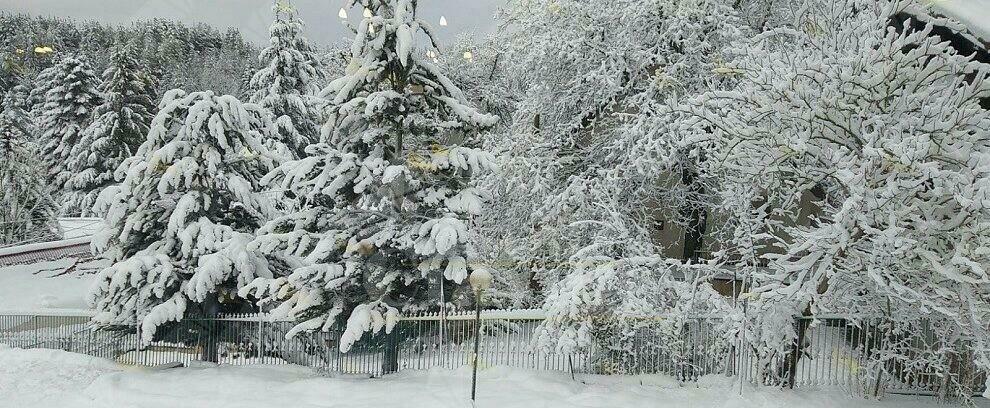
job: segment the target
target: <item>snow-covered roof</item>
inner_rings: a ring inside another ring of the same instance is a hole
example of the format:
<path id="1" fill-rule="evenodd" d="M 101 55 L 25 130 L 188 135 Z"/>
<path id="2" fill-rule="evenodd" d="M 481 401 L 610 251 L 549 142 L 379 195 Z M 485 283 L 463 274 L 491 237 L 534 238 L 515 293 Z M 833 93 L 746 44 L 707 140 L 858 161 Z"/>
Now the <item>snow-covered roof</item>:
<path id="1" fill-rule="evenodd" d="M 74 218 L 57 218 L 58 225 L 63 238 L 62 240 L 32 243 L 0 248 L 0 267 L 4 266 L 24 264 L 68 258 L 75 258 L 88 259 L 92 257 L 90 249 L 91 236 L 106 226 L 102 218 L 86 218 L 76 217 Z"/>
<path id="2" fill-rule="evenodd" d="M 6 266 L 26 264 L 70 258 L 82 258 L 87 259 L 92 258 L 90 246 L 91 239 L 90 235 L 81 237 L 55 241 L 43 242 L 0 248 L 0 267 Z"/>
<path id="3" fill-rule="evenodd" d="M 103 220 L 98 218 L 59 218 L 58 223 L 64 239 L 56 241 L 40 242 L 0 248 L 0 314 L 89 315 L 90 311 L 84 299 L 95 277 L 94 272 L 104 266 L 104 261 L 94 260 L 90 244 L 94 233 L 104 226 Z"/>

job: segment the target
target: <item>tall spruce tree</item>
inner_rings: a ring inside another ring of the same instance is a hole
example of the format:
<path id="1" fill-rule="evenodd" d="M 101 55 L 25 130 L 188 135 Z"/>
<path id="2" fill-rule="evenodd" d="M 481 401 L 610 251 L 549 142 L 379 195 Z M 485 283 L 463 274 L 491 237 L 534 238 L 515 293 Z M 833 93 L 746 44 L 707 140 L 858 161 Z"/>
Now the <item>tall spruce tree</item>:
<path id="1" fill-rule="evenodd" d="M 48 168 L 48 175 L 56 191 L 63 191 L 72 175 L 69 165 L 73 149 L 79 143 L 83 131 L 91 119 L 95 108 L 103 101 L 98 90 L 99 80 L 94 74 L 87 60 L 83 57 L 68 56 L 58 63 L 47 77 L 48 83 L 42 86 L 47 90 L 38 120 L 38 130 L 41 135 L 39 143 L 42 147 L 41 154 Z M 62 212 L 72 214 L 72 208 L 65 207 Z"/>
<path id="2" fill-rule="evenodd" d="M 317 141 L 319 137 L 318 111 L 319 104 L 315 95 L 319 91 L 318 81 L 323 78 L 323 69 L 319 57 L 309 45 L 302 32 L 302 22 L 298 19 L 295 9 L 285 0 L 278 0 L 274 8 L 275 19 L 270 29 L 270 45 L 261 52 L 259 60 L 261 66 L 250 79 L 249 89 L 253 90 L 251 102 L 259 105 L 272 113 L 280 141 L 290 149 L 293 155 L 301 157 L 306 146 Z"/>
<path id="3" fill-rule="evenodd" d="M 46 100 L 46 94 L 56 83 L 52 81 L 53 77 L 57 71 L 57 64 L 41 70 L 37 75 L 32 82 L 28 98 L 28 106 L 27 110 L 34 126 L 40 125 L 40 119 L 42 115 Z"/>
<path id="4" fill-rule="evenodd" d="M 354 0 L 351 5 L 361 5 L 372 12 L 357 27 L 346 75 L 331 82 L 323 92 L 328 101 L 328 120 L 323 128 L 322 142 L 310 147 L 310 156 L 281 166 L 265 178 L 302 198 L 302 208 L 264 225 L 254 246 L 298 266 L 289 275 L 273 279 L 260 279 L 240 291 L 242 296 L 253 295 L 278 304 L 273 313 L 301 321 L 289 335 L 307 330 L 328 329 L 349 316 L 340 348 L 345 351 L 368 330 L 391 329 L 399 312 L 425 309 L 438 305 L 440 279 L 447 279 L 447 289 L 459 286 L 468 274 L 468 247 L 469 219 L 481 213 L 482 203 L 489 194 L 471 185 L 472 176 L 492 168 L 494 156 L 476 147 L 478 133 L 494 125 L 496 117 L 481 113 L 469 105 L 461 91 L 421 52 L 415 52 L 414 37 L 421 33 L 430 38 L 430 32 L 416 16 L 416 2 L 405 0 Z"/>
<path id="5" fill-rule="evenodd" d="M 30 140 L 34 132 L 34 125 L 29 112 L 31 108 L 30 95 L 30 89 L 22 83 L 14 86 L 9 90 L 5 94 L 0 108 L 11 122 L 10 124 L 26 136 L 26 140 Z"/>
<path id="6" fill-rule="evenodd" d="M 173 89 L 165 95 L 146 139 L 135 156 L 125 161 L 126 175 L 121 183 L 105 189 L 97 201 L 96 212 L 105 213 L 108 227 L 94 238 L 94 245 L 112 265 L 99 273 L 89 301 L 97 311 L 94 321 L 102 326 L 140 325 L 143 341 L 152 341 L 161 326 L 188 316 L 212 315 L 219 309 L 218 301 L 259 276 L 271 276 L 265 259 L 246 249 L 254 233 L 271 210 L 269 202 L 257 192 L 260 178 L 275 165 L 262 141 L 271 136 L 271 123 L 256 105 L 242 103 L 232 96 L 217 96 L 210 92 L 187 93 Z"/>
<path id="7" fill-rule="evenodd" d="M 13 244 L 43 236 L 48 232 L 55 208 L 45 175 L 36 170 L 41 165 L 37 145 L 29 139 L 29 135 L 24 132 L 11 110 L 6 109 L 0 113 L 0 226 L 0 246 Z"/>
<path id="8" fill-rule="evenodd" d="M 116 181 L 114 175 L 116 169 L 137 150 L 146 137 L 155 109 L 151 96 L 149 78 L 144 69 L 133 56 L 130 47 L 121 46 L 114 50 L 109 67 L 104 71 L 101 92 L 103 96 L 103 103 L 95 109 L 95 119 L 84 131 L 79 143 L 75 146 L 68 163 L 71 176 L 66 186 L 68 191 L 64 201 L 67 212 L 89 215 L 100 191 Z"/>

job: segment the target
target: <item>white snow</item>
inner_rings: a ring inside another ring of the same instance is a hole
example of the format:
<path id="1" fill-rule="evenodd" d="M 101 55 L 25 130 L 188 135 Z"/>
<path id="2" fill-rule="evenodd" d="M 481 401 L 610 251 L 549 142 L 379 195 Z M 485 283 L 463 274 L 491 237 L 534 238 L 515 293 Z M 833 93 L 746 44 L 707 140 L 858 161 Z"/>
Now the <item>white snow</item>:
<path id="1" fill-rule="evenodd" d="M 66 396 L 77 394 L 101 375 L 121 370 L 118 366 L 111 361 L 74 353 L 44 349 L 23 350 L 6 348 L 0 344 L 0 401 L 0 407 L 18 408 L 62 406 L 62 402 Z"/>
<path id="2" fill-rule="evenodd" d="M 218 366 L 200 365 L 196 367 L 159 370 L 120 367 L 107 360 L 54 350 L 0 349 L 0 406 L 24 408 L 58 407 L 65 408 L 116 407 L 141 408 L 164 407 L 281 407 L 382 407 L 423 408 L 470 407 L 470 370 L 407 371 L 377 379 L 354 377 L 322 378 L 306 368 L 292 365 Z M 880 402 L 846 397 L 838 391 L 761 389 L 747 388 L 740 391 L 724 379 L 710 379 L 704 383 L 715 387 L 679 387 L 675 381 L 661 376 L 578 376 L 576 382 L 566 373 L 538 372 L 497 367 L 479 371 L 477 408 L 539 407 L 543 408 L 622 407 L 772 407 L 807 408 L 843 407 L 894 407 L 913 408 L 942 406 L 927 398 L 892 397 Z M 978 406 L 989 406 L 985 400 L 977 400 Z"/>
<path id="3" fill-rule="evenodd" d="M 59 227 L 64 239 L 70 239 L 91 236 L 106 226 L 102 218 L 84 217 L 65 217 L 56 219 Z"/>
<path id="4" fill-rule="evenodd" d="M 966 26 L 976 35 L 984 41 L 990 42 L 990 0 L 936 0 L 931 2 L 937 10 L 944 12 L 947 16 L 957 20 Z"/>
<path id="5" fill-rule="evenodd" d="M 82 236 L 63 240 L 40 242 L 29 244 L 5 247 L 0 249 L 0 256 L 4 256 L 44 250 L 54 249 L 88 243 L 91 241 L 91 237 L 87 236 Z"/>
<path id="6" fill-rule="evenodd" d="M 67 311 L 84 311 L 88 309 L 85 297 L 96 275 L 85 272 L 97 267 L 99 261 L 91 261 L 76 266 L 75 270 L 64 272 L 77 261 L 74 257 L 59 260 L 9 266 L 0 268 L 0 313 L 24 312 L 53 314 L 62 314 Z"/>

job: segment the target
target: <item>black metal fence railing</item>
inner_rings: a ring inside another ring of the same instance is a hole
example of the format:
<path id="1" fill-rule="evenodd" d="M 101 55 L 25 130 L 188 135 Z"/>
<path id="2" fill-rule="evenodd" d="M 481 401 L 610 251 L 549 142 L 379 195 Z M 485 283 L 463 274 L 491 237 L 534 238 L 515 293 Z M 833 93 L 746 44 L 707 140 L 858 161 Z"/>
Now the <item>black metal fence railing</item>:
<path id="1" fill-rule="evenodd" d="M 581 352 L 565 354 L 543 349 L 534 340 L 543 315 L 538 311 L 493 311 L 482 314 L 479 347 L 479 367 L 506 366 L 526 369 L 601 374 L 666 374 L 681 382 L 693 382 L 710 375 L 735 376 L 752 383 L 799 387 L 838 387 L 853 394 L 877 396 L 887 393 L 909 393 L 951 397 L 960 390 L 981 391 L 985 377 L 959 342 L 949 344 L 935 327 L 895 328 L 881 320 L 796 318 L 798 341 L 784 352 L 770 354 L 744 341 L 726 338 L 717 318 L 689 319 L 675 334 L 645 325 L 620 346 L 601 344 Z M 376 376 L 405 369 L 454 368 L 470 365 L 476 323 L 472 314 L 403 316 L 391 333 L 365 334 L 346 354 L 339 350 L 341 332 L 316 332 L 285 338 L 294 322 L 272 321 L 263 315 L 232 315 L 209 319 L 187 319 L 157 334 L 153 342 L 142 344 L 136 330 L 93 330 L 86 315 L 21 315 L 0 315 L 0 342 L 13 347 L 61 349 L 115 360 L 123 364 L 151 366 L 178 362 L 209 361 L 221 364 L 300 364 L 322 371 Z"/>

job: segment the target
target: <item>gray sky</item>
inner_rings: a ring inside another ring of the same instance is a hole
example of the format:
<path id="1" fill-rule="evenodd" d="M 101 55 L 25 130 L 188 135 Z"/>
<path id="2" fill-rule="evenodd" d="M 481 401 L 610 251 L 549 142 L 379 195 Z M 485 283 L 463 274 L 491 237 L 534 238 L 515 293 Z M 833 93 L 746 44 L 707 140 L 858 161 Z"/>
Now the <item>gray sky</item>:
<path id="1" fill-rule="evenodd" d="M 247 39 L 260 44 L 268 40 L 267 30 L 272 18 L 272 0 L 0 0 L 0 10 L 10 12 L 22 12 L 119 24 L 158 17 L 186 22 L 203 22 L 221 29 L 238 27 Z M 430 23 L 436 30 L 441 40 L 448 40 L 461 33 L 485 33 L 495 29 L 494 15 L 498 7 L 504 4 L 506 0 L 419 0 L 419 16 Z M 291 3 L 297 8 L 306 25 L 307 34 L 312 42 L 323 45 L 351 37 L 338 19 L 338 11 L 345 4 L 346 0 L 295 0 Z M 349 17 L 353 23 L 360 19 L 361 10 L 349 11 Z M 446 17 L 449 26 L 440 27 L 438 23 L 441 15 Z"/>

